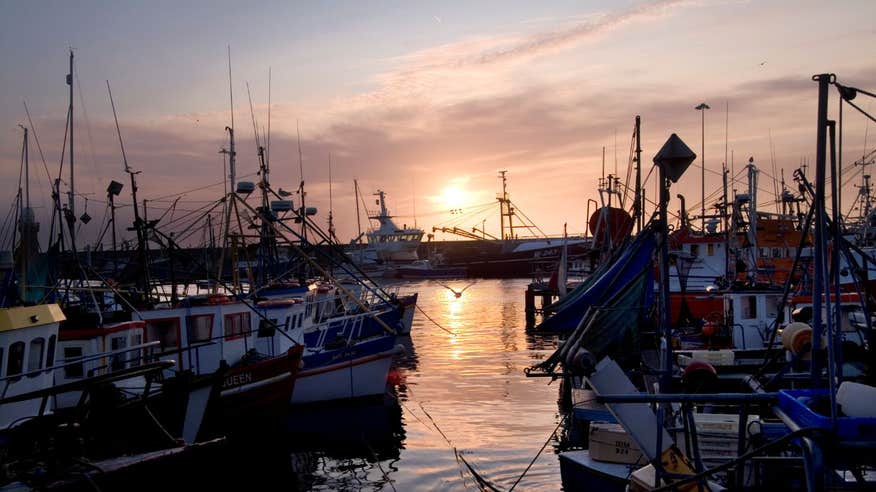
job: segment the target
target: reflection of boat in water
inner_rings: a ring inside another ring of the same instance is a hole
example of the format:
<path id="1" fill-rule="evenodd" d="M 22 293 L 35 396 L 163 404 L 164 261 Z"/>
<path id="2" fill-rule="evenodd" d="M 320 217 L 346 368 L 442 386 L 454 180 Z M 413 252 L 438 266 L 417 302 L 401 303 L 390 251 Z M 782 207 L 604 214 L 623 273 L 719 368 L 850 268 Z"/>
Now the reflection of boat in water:
<path id="1" fill-rule="evenodd" d="M 330 405 L 320 404 L 297 406 L 293 415 L 286 421 L 286 431 L 293 439 L 288 440 L 293 451 L 311 451 L 322 452 L 331 457 L 340 458 L 362 457 L 369 461 L 398 459 L 405 434 L 402 422 L 402 408 L 393 396 L 389 395 L 382 400 L 334 402 Z"/>

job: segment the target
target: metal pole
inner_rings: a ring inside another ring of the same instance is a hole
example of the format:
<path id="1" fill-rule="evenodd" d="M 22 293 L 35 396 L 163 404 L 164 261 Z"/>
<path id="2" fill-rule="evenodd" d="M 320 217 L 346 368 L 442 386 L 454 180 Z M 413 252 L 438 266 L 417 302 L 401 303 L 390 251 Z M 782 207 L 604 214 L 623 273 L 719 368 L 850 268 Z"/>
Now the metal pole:
<path id="1" fill-rule="evenodd" d="M 669 198 L 669 184 L 665 174 L 664 165 L 659 167 L 659 178 L 660 194 L 659 201 L 660 239 L 660 254 L 659 258 L 660 276 L 660 310 L 662 334 L 664 346 L 662 362 L 660 383 L 661 391 L 668 391 L 671 380 L 671 369 L 672 365 L 671 356 L 671 329 L 669 308 L 670 304 L 669 295 L 669 261 L 667 209 Z"/>
<path id="2" fill-rule="evenodd" d="M 821 371 L 822 343 L 822 296 L 824 292 L 825 246 L 825 232 L 824 228 L 825 216 L 826 155 L 828 96 L 828 91 L 831 75 L 827 74 L 822 74 L 812 77 L 818 84 L 818 99 L 817 122 L 815 197 L 813 202 L 815 222 L 813 309 L 812 364 L 810 370 L 810 377 L 814 380 L 820 376 Z"/>
<path id="3" fill-rule="evenodd" d="M 67 82 L 69 86 L 69 102 L 70 124 L 69 132 L 70 136 L 69 143 L 70 179 L 70 184 L 69 202 L 68 206 L 72 214 L 75 216 L 74 201 L 74 145 L 73 102 L 73 65 L 74 55 L 71 48 L 69 59 L 69 72 Z"/>
<path id="4" fill-rule="evenodd" d="M 694 109 L 701 111 L 701 191 L 701 227 L 702 231 L 705 231 L 705 171 L 704 148 L 704 120 L 705 110 L 710 109 L 710 108 L 704 101 Z"/>
<path id="5" fill-rule="evenodd" d="M 636 158 L 636 175 L 634 211 L 636 215 L 637 227 L 637 231 L 641 231 L 643 224 L 643 217 L 644 213 L 643 208 L 643 196 L 641 188 L 641 140 L 640 129 L 641 118 L 638 114 L 635 119 L 635 132 L 636 146 L 635 150 Z"/>

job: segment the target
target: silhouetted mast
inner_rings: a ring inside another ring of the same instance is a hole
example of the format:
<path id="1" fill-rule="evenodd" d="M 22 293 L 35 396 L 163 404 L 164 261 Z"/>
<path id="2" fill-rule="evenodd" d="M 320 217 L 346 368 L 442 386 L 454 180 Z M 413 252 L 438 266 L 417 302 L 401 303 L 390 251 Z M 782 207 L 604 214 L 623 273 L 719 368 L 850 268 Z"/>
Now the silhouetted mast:
<path id="1" fill-rule="evenodd" d="M 69 72 L 66 80 L 69 87 L 69 106 L 68 110 L 69 114 L 69 166 L 70 170 L 68 204 L 69 214 L 67 218 L 69 224 L 71 244 L 71 248 L 75 253 L 75 229 L 72 224 L 75 220 L 75 200 L 74 195 L 75 191 L 74 180 L 74 128 L 73 95 L 74 89 L 73 84 L 74 64 L 74 55 L 71 47 L 69 55 Z"/>

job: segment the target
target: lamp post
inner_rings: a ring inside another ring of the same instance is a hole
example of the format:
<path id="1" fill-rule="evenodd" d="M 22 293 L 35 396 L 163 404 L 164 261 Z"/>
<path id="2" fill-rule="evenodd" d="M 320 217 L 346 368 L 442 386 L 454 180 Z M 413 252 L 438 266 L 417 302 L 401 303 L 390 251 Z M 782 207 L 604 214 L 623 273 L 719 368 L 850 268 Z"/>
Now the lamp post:
<path id="1" fill-rule="evenodd" d="M 660 281 L 660 329 L 663 339 L 663 352 L 660 383 L 662 391 L 667 391 L 671 378 L 671 323 L 669 311 L 669 273 L 668 234 L 667 209 L 670 197 L 669 192 L 670 185 L 678 180 L 697 156 L 674 132 L 653 159 L 659 170 L 659 183 L 660 187 L 659 206 L 659 222 L 660 242 L 659 259 Z"/>
<path id="2" fill-rule="evenodd" d="M 704 120 L 705 110 L 710 109 L 710 107 L 704 102 L 695 107 L 695 109 L 701 111 L 701 156 L 700 154 L 701 164 L 701 225 L 702 231 L 705 232 L 705 173 L 704 150 Z"/>

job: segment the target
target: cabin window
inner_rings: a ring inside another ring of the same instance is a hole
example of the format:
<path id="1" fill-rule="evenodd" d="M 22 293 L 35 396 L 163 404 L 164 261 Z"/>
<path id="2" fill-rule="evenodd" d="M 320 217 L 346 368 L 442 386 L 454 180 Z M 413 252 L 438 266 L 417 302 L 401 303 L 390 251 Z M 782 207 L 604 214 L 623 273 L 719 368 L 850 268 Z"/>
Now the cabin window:
<path id="1" fill-rule="evenodd" d="M 158 320 L 151 320 L 146 323 L 147 341 L 151 342 L 159 340 L 161 349 L 165 350 L 169 348 L 177 348 L 179 341 L 178 333 L 179 329 L 179 322 L 177 318 L 172 319 Z"/>
<path id="2" fill-rule="evenodd" d="M 24 350 L 24 342 L 15 342 L 9 348 L 6 376 L 13 376 L 21 373 L 23 368 Z"/>
<path id="3" fill-rule="evenodd" d="M 2 370 L 3 364 L 2 366 L 3 361 L 3 357 L 4 351 L 3 347 L 0 347 L 0 376 L 2 376 Z"/>
<path id="4" fill-rule="evenodd" d="M 246 333 L 250 330 L 250 317 L 248 312 L 243 313 L 229 314 L 225 316 L 224 334 L 226 340 L 230 340 L 242 337 Z"/>
<path id="5" fill-rule="evenodd" d="M 745 296 L 742 300 L 742 319 L 753 319 L 757 318 L 757 296 Z"/>
<path id="6" fill-rule="evenodd" d="M 260 319 L 257 334 L 257 338 L 270 338 L 274 336 L 278 325 L 278 319 Z"/>
<path id="7" fill-rule="evenodd" d="M 48 346 L 46 356 L 46 367 L 49 368 L 53 366 L 55 357 L 56 343 L 56 335 L 50 335 L 48 342 Z"/>
<path id="8" fill-rule="evenodd" d="M 771 319 L 777 317 L 779 312 L 779 307 L 781 303 L 781 297 L 767 297 L 766 302 L 765 310 L 766 310 L 765 316 Z"/>
<path id="9" fill-rule="evenodd" d="M 125 363 L 128 353 L 124 352 L 125 353 L 118 353 L 113 355 L 111 361 L 111 370 L 116 371 L 125 368 Z M 119 336 L 115 337 L 112 337 L 110 341 L 111 345 L 111 351 L 123 350 L 123 349 L 127 348 L 127 341 L 125 336 Z"/>
<path id="10" fill-rule="evenodd" d="M 41 337 L 34 339 L 30 342 L 27 371 L 29 372 L 36 371 L 42 368 L 44 357 L 45 339 Z"/>
<path id="11" fill-rule="evenodd" d="M 773 248 L 772 252 L 773 258 L 781 258 L 783 257 L 782 250 L 779 248 Z"/>
<path id="12" fill-rule="evenodd" d="M 760 256 L 764 258 L 769 258 L 770 256 L 770 248 L 762 247 L 764 248 L 760 248 Z"/>
<path id="13" fill-rule="evenodd" d="M 709 243 L 707 246 L 707 256 L 714 256 L 715 254 L 715 244 L 713 243 Z"/>
<path id="14" fill-rule="evenodd" d="M 187 330 L 189 344 L 209 341 L 212 337 L 212 331 L 213 315 L 200 315 L 198 316 L 191 316 L 187 317 Z"/>
<path id="15" fill-rule="evenodd" d="M 83 375 L 83 365 L 81 362 L 76 364 L 69 364 L 64 367 L 65 373 L 65 377 L 69 379 L 72 378 L 81 378 Z M 64 347 L 64 361 L 66 364 L 82 357 L 83 351 L 82 347 Z"/>
<path id="16" fill-rule="evenodd" d="M 699 256 L 699 244 L 691 244 L 690 247 L 690 251 L 691 255 L 695 256 Z"/>

